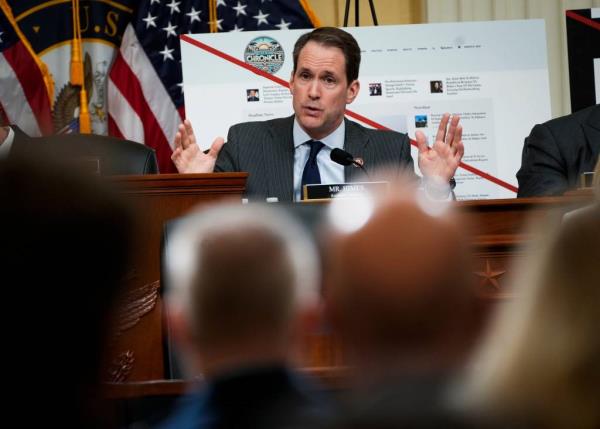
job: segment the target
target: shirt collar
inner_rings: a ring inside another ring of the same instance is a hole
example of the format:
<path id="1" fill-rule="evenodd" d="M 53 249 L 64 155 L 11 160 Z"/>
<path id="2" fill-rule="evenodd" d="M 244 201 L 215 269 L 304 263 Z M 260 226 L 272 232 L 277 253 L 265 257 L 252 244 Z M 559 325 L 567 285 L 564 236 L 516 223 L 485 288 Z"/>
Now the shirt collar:
<path id="1" fill-rule="evenodd" d="M 8 130 L 8 134 L 4 141 L 5 142 L 0 142 L 0 159 L 7 157 L 10 151 L 15 135 L 15 134 L 11 127 L 9 125 Z"/>
<path id="2" fill-rule="evenodd" d="M 337 148 L 343 149 L 345 136 L 345 121 L 344 119 L 334 131 L 324 138 L 318 140 L 331 149 Z M 312 139 L 301 127 L 296 118 L 294 118 L 293 133 L 294 147 L 297 148 L 301 145 Z"/>

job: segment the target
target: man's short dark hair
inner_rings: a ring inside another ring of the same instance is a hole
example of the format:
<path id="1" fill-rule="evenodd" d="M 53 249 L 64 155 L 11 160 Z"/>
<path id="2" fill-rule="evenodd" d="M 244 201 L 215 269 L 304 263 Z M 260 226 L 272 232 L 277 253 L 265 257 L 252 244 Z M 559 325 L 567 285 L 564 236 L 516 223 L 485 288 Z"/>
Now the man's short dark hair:
<path id="1" fill-rule="evenodd" d="M 349 84 L 358 78 L 361 56 L 360 48 L 355 38 L 347 32 L 338 28 L 332 27 L 319 27 L 308 33 L 303 34 L 297 41 L 294 47 L 293 56 L 294 66 L 293 73 L 295 73 L 300 52 L 308 42 L 313 41 L 327 47 L 334 47 L 339 49 L 343 52 L 345 59 L 345 66 L 347 82 Z"/>

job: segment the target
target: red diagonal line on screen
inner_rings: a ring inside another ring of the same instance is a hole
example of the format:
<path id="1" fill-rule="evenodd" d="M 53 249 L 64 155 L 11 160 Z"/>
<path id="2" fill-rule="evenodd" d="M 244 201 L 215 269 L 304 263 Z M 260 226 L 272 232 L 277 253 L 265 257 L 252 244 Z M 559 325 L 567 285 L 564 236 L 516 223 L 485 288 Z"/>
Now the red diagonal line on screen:
<path id="1" fill-rule="evenodd" d="M 187 35 L 180 35 L 181 40 L 185 41 L 199 48 L 245 69 L 253 73 L 263 77 L 281 85 L 289 89 L 289 82 L 268 73 L 227 54 L 212 47 L 192 38 Z"/>
<path id="2" fill-rule="evenodd" d="M 258 75 L 289 89 L 289 82 L 268 73 L 227 54 L 199 41 L 192 38 L 187 35 L 180 35 L 180 39 L 201 49 Z M 518 191 L 518 188 L 508 183 L 485 172 L 464 163 L 460 162 L 459 166 L 465 170 L 477 175 L 495 184 L 515 193 Z M 392 130 L 349 109 L 344 112 L 349 116 L 380 130 Z M 416 147 L 416 141 L 411 139 L 411 144 Z"/>
<path id="3" fill-rule="evenodd" d="M 582 16 L 572 11 L 566 11 L 566 16 L 569 18 L 573 19 L 582 23 L 597 30 L 600 30 L 600 23 L 588 18 Z"/>
<path id="4" fill-rule="evenodd" d="M 517 194 L 518 188 L 502 180 L 483 171 L 462 162 L 460 162 L 458 166 L 497 185 L 505 188 Z M 369 125 L 375 128 L 382 130 L 392 130 L 374 121 L 352 111 L 346 110 L 346 114 L 351 117 Z M 411 144 L 417 148 L 416 140 L 410 139 Z"/>

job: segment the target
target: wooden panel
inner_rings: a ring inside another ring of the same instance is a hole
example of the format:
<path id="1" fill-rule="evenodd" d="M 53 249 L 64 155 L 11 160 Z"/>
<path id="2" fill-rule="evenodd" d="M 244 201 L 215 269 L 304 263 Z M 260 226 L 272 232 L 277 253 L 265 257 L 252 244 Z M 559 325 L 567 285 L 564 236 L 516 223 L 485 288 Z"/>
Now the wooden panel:
<path id="1" fill-rule="evenodd" d="M 110 342 L 111 352 L 107 381 L 138 381 L 164 379 L 163 344 L 164 336 L 162 302 L 161 296 L 153 292 L 153 284 L 160 288 L 160 246 L 164 222 L 182 215 L 194 207 L 223 199 L 230 198 L 240 201 L 245 188 L 247 173 L 216 173 L 187 175 L 178 174 L 116 177 L 109 179 L 131 202 L 138 212 L 135 250 L 133 256 L 130 273 L 127 279 L 127 292 L 121 303 L 117 326 Z"/>
<path id="2" fill-rule="evenodd" d="M 188 392 L 201 382 L 200 380 L 188 381 L 190 380 L 156 380 L 149 381 L 118 383 L 104 383 L 104 396 L 109 399 L 117 399 L 148 398 L 156 396 L 179 396 Z M 307 368 L 300 371 L 306 376 L 318 380 L 322 386 L 332 389 L 342 389 L 347 388 L 347 383 L 346 370 L 342 368 L 333 369 Z"/>
<path id="3" fill-rule="evenodd" d="M 121 318 L 122 323 L 134 321 L 132 326 L 113 339 L 113 358 L 119 362 L 113 366 L 110 381 L 148 381 L 164 379 L 162 344 L 165 338 L 162 316 L 162 299 L 157 295 L 152 306 L 154 285 L 159 279 L 159 251 L 163 223 L 188 211 L 192 206 L 230 197 L 239 200 L 243 192 L 246 173 L 231 174 L 189 175 L 169 175 L 119 178 L 114 180 L 120 189 L 141 211 L 138 227 L 139 244 L 135 253 L 129 287 L 129 313 L 152 309 L 137 319 L 130 314 Z M 505 283 L 514 260 L 523 255 L 523 245 L 532 240 L 527 231 L 528 225 L 552 214 L 564 212 L 584 204 L 593 197 L 588 194 L 563 197 L 455 202 L 461 223 L 468 226 L 469 239 L 476 256 L 475 275 L 483 298 L 496 300 L 510 298 Z M 345 363 L 339 342 L 326 327 L 306 338 L 308 344 L 300 358 L 300 365 L 324 377 L 342 370 Z"/>
<path id="4" fill-rule="evenodd" d="M 557 217 L 568 211 L 588 203 L 592 197 L 588 191 L 561 197 L 464 201 L 454 203 L 458 212 L 461 224 L 465 226 L 469 235 L 468 239 L 475 257 L 473 274 L 477 283 L 478 292 L 481 298 L 486 300 L 499 301 L 514 298 L 513 292 L 506 289 L 511 270 L 515 263 L 524 253 L 524 246 L 532 240 L 530 226 L 549 216 Z M 318 369 L 322 372 L 332 371 L 336 373 L 347 364 L 338 339 L 325 329 L 308 337 L 308 346 L 302 358 L 302 365 L 308 369 Z"/>

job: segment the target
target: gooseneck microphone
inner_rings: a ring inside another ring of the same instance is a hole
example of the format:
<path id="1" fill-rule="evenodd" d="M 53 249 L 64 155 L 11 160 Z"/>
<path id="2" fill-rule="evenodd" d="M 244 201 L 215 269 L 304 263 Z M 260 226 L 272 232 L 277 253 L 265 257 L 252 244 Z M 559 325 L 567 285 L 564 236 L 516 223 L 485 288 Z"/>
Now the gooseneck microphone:
<path id="1" fill-rule="evenodd" d="M 341 165 L 346 166 L 350 165 L 355 163 L 353 155 L 348 152 L 338 148 L 333 148 L 330 154 L 331 160 Z"/>
<path id="2" fill-rule="evenodd" d="M 335 148 L 331 150 L 330 157 L 332 161 L 341 165 L 345 166 L 354 165 L 362 169 L 367 177 L 370 177 L 367 171 L 364 167 L 362 162 L 360 162 L 353 157 L 353 155 L 346 151 L 339 148 Z"/>

